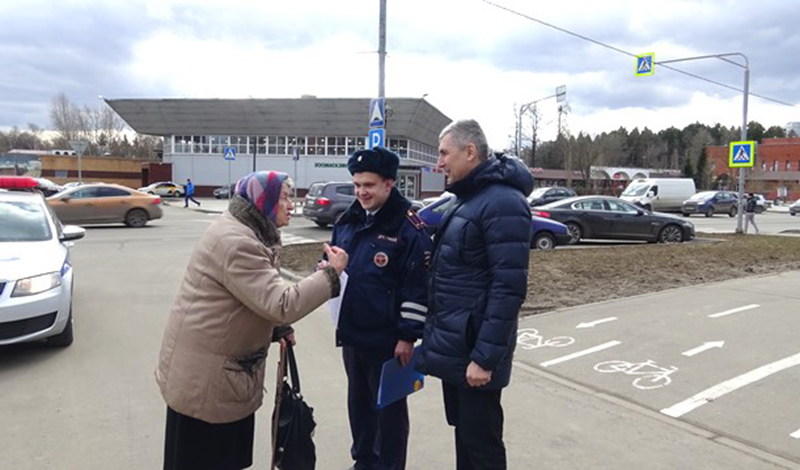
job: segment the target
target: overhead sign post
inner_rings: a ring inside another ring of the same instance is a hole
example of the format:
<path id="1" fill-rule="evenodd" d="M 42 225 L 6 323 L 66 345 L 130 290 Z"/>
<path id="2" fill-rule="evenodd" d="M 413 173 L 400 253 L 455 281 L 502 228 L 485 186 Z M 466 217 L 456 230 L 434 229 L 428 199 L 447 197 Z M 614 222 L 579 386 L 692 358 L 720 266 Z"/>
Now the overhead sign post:
<path id="1" fill-rule="evenodd" d="M 70 140 L 69 143 L 72 149 L 76 151 L 78 158 L 78 179 L 81 184 L 82 182 L 82 155 L 88 145 L 88 141 L 82 140 Z"/>
<path id="2" fill-rule="evenodd" d="M 639 77 L 642 76 L 650 76 L 654 75 L 654 67 L 655 63 L 654 58 L 654 53 L 644 53 L 646 54 L 637 55 L 636 57 L 635 76 Z"/>
<path id="3" fill-rule="evenodd" d="M 235 161 L 236 157 L 236 147 L 230 147 L 226 146 L 223 153 L 224 159 L 228 164 L 228 189 L 227 193 L 228 195 L 228 199 L 231 199 L 232 195 L 231 186 L 231 168 L 232 164 L 231 162 Z"/>
<path id="4" fill-rule="evenodd" d="M 299 155 L 300 147 L 296 145 L 292 147 L 292 159 L 294 163 L 294 172 L 295 184 L 293 184 L 293 199 L 296 200 L 297 198 L 297 188 L 299 180 L 298 175 L 297 165 L 299 160 Z"/>

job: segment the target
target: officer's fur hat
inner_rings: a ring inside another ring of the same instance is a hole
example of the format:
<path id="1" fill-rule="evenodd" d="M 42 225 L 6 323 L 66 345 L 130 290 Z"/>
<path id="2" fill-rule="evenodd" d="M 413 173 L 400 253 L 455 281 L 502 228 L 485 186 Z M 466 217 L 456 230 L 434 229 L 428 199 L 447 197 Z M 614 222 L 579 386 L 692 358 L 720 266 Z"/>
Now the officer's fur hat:
<path id="1" fill-rule="evenodd" d="M 348 161 L 348 169 L 351 174 L 363 172 L 371 172 L 376 173 L 388 179 L 396 180 L 399 164 L 399 158 L 395 153 L 383 147 L 375 147 L 371 149 L 364 149 L 354 152 Z"/>

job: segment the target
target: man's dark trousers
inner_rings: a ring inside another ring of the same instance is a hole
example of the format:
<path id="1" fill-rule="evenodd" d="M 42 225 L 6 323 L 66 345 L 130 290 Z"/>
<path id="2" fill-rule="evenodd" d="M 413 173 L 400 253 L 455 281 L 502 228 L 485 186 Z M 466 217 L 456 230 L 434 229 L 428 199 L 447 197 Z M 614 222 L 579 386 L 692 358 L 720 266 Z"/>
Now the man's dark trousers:
<path id="1" fill-rule="evenodd" d="M 382 366 L 384 362 L 394 357 L 394 349 L 386 350 L 374 350 L 360 349 L 344 346 L 343 357 L 348 380 L 348 410 L 353 442 L 351 454 L 356 463 L 355 470 L 401 470 L 405 468 L 409 425 L 407 404 L 405 398 L 377 411 L 377 395 Z"/>
<path id="2" fill-rule="evenodd" d="M 446 418 L 449 425 L 455 426 L 456 458 L 456 470 L 503 470 L 507 468 L 505 447 L 502 440 L 503 430 L 503 412 L 501 404 L 501 389 L 491 390 L 476 388 L 463 388 L 442 382 Z"/>

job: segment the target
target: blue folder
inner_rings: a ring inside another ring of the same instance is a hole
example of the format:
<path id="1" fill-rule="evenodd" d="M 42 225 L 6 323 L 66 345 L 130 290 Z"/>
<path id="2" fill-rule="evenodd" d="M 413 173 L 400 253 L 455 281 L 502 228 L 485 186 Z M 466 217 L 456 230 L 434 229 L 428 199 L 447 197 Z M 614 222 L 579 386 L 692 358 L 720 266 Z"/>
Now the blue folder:
<path id="1" fill-rule="evenodd" d="M 416 362 L 418 355 L 418 347 L 415 348 L 408 365 L 403 368 L 398 358 L 393 358 L 383 363 L 378 392 L 377 408 L 381 409 L 417 391 L 421 390 L 424 386 L 424 375 L 415 370 Z"/>

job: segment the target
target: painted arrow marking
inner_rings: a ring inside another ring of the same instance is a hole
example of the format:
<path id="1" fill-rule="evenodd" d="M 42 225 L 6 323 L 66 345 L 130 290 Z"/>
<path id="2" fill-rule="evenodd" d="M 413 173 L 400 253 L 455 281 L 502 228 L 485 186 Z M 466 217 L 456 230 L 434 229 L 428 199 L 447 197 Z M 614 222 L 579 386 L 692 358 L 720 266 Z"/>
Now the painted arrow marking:
<path id="1" fill-rule="evenodd" d="M 702 345 L 684 352 L 681 354 L 685 356 L 690 357 L 710 349 L 715 348 L 722 348 L 724 345 L 724 341 L 716 341 L 714 342 L 706 342 Z"/>
<path id="2" fill-rule="evenodd" d="M 580 329 L 581 328 L 590 328 L 600 324 L 617 320 L 617 317 L 610 317 L 602 319 L 601 319 L 590 322 L 584 322 L 577 325 L 576 328 Z"/>
<path id="3" fill-rule="evenodd" d="M 800 439 L 800 430 L 798 430 L 791 434 L 790 433 L 790 437 L 797 439 Z"/>
<path id="4" fill-rule="evenodd" d="M 760 304 L 752 304 L 746 306 L 733 309 L 713 314 L 707 316 L 710 318 L 717 318 L 744 311 L 760 307 Z"/>

